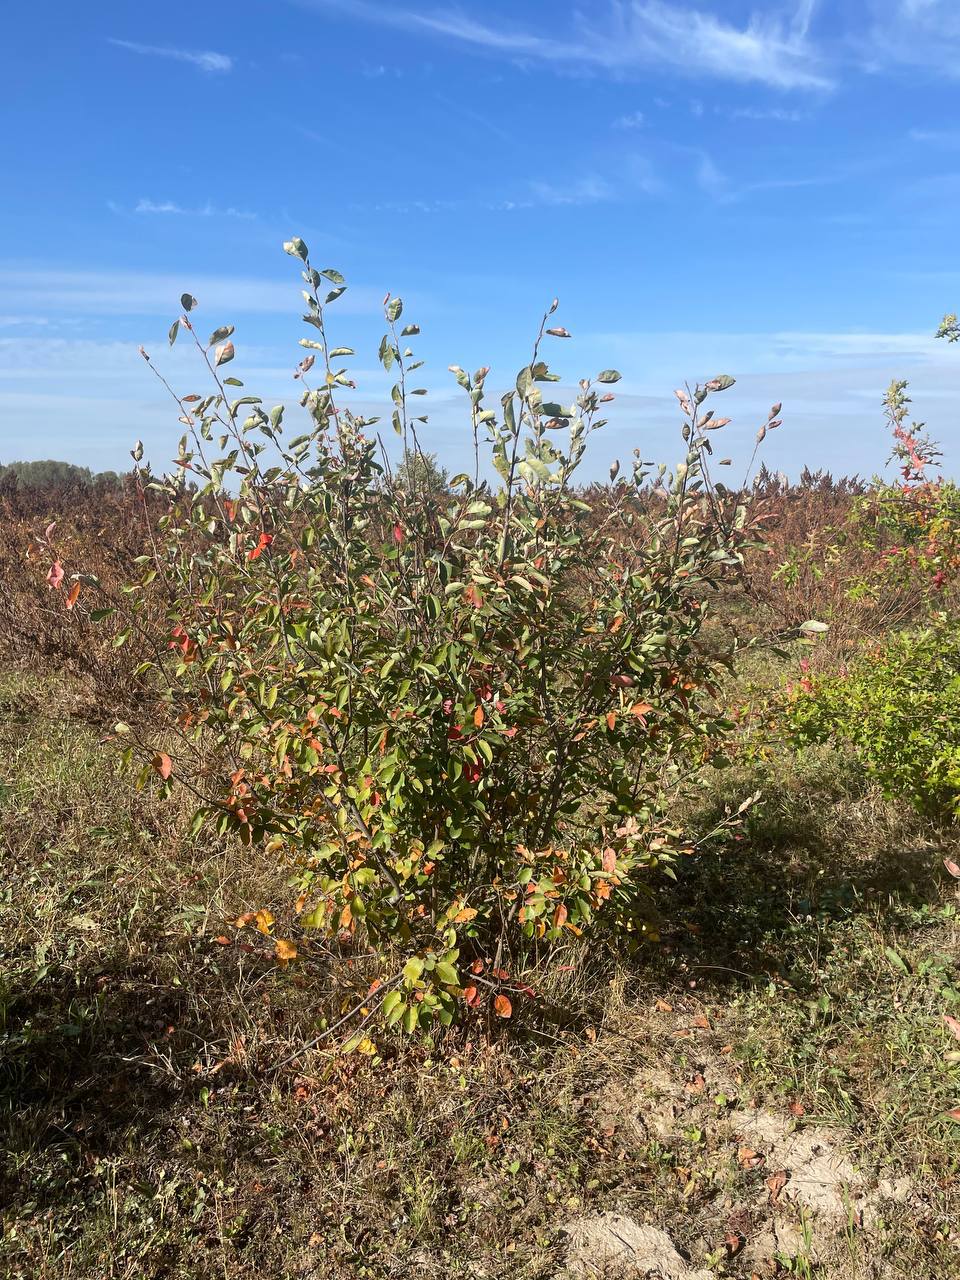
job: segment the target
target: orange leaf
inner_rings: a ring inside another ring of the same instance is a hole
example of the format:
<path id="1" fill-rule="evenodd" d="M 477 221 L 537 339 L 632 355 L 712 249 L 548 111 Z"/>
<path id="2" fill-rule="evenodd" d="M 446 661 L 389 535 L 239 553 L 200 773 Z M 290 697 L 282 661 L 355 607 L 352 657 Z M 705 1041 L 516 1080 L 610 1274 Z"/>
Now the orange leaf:
<path id="1" fill-rule="evenodd" d="M 256 912 L 255 918 L 258 931 L 267 936 L 271 927 L 275 921 L 273 914 L 267 909 L 261 909 Z"/>
<path id="2" fill-rule="evenodd" d="M 948 873 L 955 879 L 960 879 L 960 865 L 948 858 L 943 858 L 943 864 Z"/>
<path id="3" fill-rule="evenodd" d="M 495 1013 L 502 1018 L 507 1019 L 511 1017 L 512 1013 L 512 1005 L 508 997 L 502 994 L 499 994 L 495 997 L 494 1004 Z"/>
<path id="4" fill-rule="evenodd" d="M 616 712 L 611 711 L 606 714 L 606 722 L 609 730 L 613 731 L 616 721 Z"/>
<path id="5" fill-rule="evenodd" d="M 278 938 L 275 942 L 275 955 L 278 961 L 284 965 L 296 958 L 298 953 L 296 947 L 292 942 Z"/>
<path id="6" fill-rule="evenodd" d="M 64 573 L 62 565 L 60 561 L 56 560 L 50 569 L 46 577 L 47 583 L 51 589 L 60 589 L 64 577 Z"/>
<path id="7" fill-rule="evenodd" d="M 470 1007 L 475 1006 L 478 1002 L 480 998 L 478 990 L 475 985 L 470 985 L 463 989 L 463 997 L 466 1004 Z"/>
<path id="8" fill-rule="evenodd" d="M 960 1122 L 960 1107 L 949 1110 L 945 1114 L 946 1116 L 956 1121 Z"/>
<path id="9" fill-rule="evenodd" d="M 766 1181 L 766 1185 L 770 1194 L 771 1200 L 775 1205 L 778 1201 L 779 1195 L 785 1186 L 788 1179 L 787 1171 L 781 1170 L 771 1175 Z"/>
<path id="10" fill-rule="evenodd" d="M 259 558 L 265 549 L 272 544 L 273 539 L 273 535 L 262 532 L 255 547 L 248 552 L 247 557 L 248 561 L 253 561 Z"/>
<path id="11" fill-rule="evenodd" d="M 78 579 L 72 587 L 66 598 L 65 604 L 68 610 L 72 610 L 76 603 L 80 593 L 81 588 L 81 584 Z"/>
<path id="12" fill-rule="evenodd" d="M 474 712 L 473 719 L 474 725 L 478 728 L 482 726 L 484 722 L 485 716 L 484 710 L 482 706 L 478 705 Z"/>
<path id="13" fill-rule="evenodd" d="M 616 871 L 616 853 L 612 848 L 608 847 L 604 849 L 602 857 L 602 867 L 603 871 L 610 874 Z"/>
<path id="14" fill-rule="evenodd" d="M 172 762 L 170 757 L 165 753 L 159 752 L 154 755 L 151 763 L 155 771 L 165 780 L 169 779 L 172 773 Z"/>
<path id="15" fill-rule="evenodd" d="M 644 702 L 636 702 L 631 708 L 631 714 L 639 718 L 641 718 L 653 710 L 652 705 Z"/>

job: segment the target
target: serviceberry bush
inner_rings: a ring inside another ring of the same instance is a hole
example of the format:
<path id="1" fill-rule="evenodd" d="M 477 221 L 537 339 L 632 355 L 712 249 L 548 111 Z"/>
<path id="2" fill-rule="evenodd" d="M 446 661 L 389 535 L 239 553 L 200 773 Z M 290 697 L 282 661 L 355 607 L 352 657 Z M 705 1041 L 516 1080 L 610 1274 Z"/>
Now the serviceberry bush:
<path id="1" fill-rule="evenodd" d="M 678 393 L 684 459 L 671 470 L 635 459 L 595 506 L 575 484 L 589 438 L 600 427 L 620 374 L 607 368 L 559 401 L 544 350 L 570 335 L 545 314 L 528 360 L 506 392 L 489 402 L 489 370 L 450 369 L 462 392 L 472 440 L 472 473 L 448 478 L 419 446 L 424 391 L 400 298 L 386 298 L 380 360 L 392 380 L 390 421 L 401 462 L 392 468 L 376 422 L 349 409 L 351 350 L 328 337 L 329 311 L 347 287 L 337 270 L 315 268 L 301 239 L 284 246 L 302 264 L 307 333 L 298 370 L 307 429 L 288 439 L 283 405 L 268 409 L 227 373 L 235 354 L 230 325 L 198 338 L 195 299 L 186 294 L 169 340 L 192 339 L 211 385 L 205 393 L 173 394 L 184 429 L 173 476 L 154 478 L 133 452 L 142 484 L 167 504 L 118 610 L 124 621 L 118 637 L 147 646 L 143 670 L 177 734 L 161 751 L 139 725 L 120 725 L 164 788 L 182 783 L 198 797 L 194 833 L 208 826 L 269 850 L 293 870 L 300 935 L 326 935 L 368 957 L 379 1011 L 409 1031 L 480 1005 L 508 1018 L 528 972 L 557 944 L 601 927 L 629 944 L 647 928 L 649 881 L 692 847 L 672 815 L 675 794 L 715 755 L 729 726 L 717 709 L 713 682 L 726 655 L 701 637 L 715 589 L 737 566 L 756 525 L 743 496 L 710 480 L 711 433 L 726 424 L 706 404 L 734 381 L 724 375 Z M 276 938 L 277 956 L 286 963 L 304 942 Z M 777 405 L 759 434 L 777 425 Z"/>

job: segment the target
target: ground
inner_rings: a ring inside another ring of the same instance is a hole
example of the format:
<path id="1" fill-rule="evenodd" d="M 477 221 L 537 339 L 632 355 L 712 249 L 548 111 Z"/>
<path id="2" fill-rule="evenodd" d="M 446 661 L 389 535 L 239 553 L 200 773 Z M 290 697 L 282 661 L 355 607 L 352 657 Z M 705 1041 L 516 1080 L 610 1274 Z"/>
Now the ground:
<path id="1" fill-rule="evenodd" d="M 338 959 L 304 948 L 297 964 L 279 967 L 264 940 L 226 927 L 242 911 L 266 906 L 290 916 L 286 873 L 268 854 L 184 838 L 188 808 L 134 789 L 77 682 L 12 670 L 0 683 L 0 1115 L 2 1119 L 0 1274 L 12 1280 L 233 1277 L 581 1278 L 689 1280 L 786 1275 L 842 1280 L 937 1279 L 960 1274 L 960 1124 L 948 1114 L 960 1104 L 960 1046 L 943 1015 L 960 1014 L 958 885 L 942 862 L 958 858 L 958 836 L 923 824 L 870 787 L 853 761 L 824 751 L 743 763 L 717 777 L 700 800 L 705 815 L 759 788 L 764 796 L 740 837 L 709 848 L 660 894 L 661 941 L 628 961 L 600 952 L 587 961 L 575 952 L 509 1025 L 461 1027 L 432 1047 L 374 1033 L 369 1053 L 340 1054 L 327 1043 L 300 1051 L 338 1007 Z"/>

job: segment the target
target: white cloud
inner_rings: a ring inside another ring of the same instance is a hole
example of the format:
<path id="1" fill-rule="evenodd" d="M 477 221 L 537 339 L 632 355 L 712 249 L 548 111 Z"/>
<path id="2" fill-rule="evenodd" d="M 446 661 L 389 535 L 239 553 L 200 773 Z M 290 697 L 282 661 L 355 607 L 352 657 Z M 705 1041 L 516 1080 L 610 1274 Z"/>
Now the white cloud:
<path id="1" fill-rule="evenodd" d="M 135 42 L 109 37 L 109 43 L 137 54 L 165 58 L 185 62 L 207 73 L 225 73 L 232 70 L 234 63 L 231 57 L 222 53 L 207 51 L 193 51 L 176 48 L 145 45 Z"/>
<path id="2" fill-rule="evenodd" d="M 505 56 L 557 64 L 569 70 L 591 70 L 630 76 L 657 65 L 689 76 L 709 75 L 719 79 L 761 83 L 784 89 L 824 89 L 832 81 L 808 35 L 817 0 L 796 0 L 792 11 L 757 12 L 742 26 L 705 10 L 665 0 L 607 0 L 604 11 L 576 14 L 570 32 L 556 36 L 474 18 L 455 8 L 445 7 L 424 11 L 367 0 L 297 0 L 302 5 L 316 9 L 336 9 L 354 17 L 415 32 L 426 32 Z"/>
<path id="3" fill-rule="evenodd" d="M 219 208 L 209 202 L 203 206 L 194 208 L 183 207 L 169 200 L 158 202 L 142 197 L 132 211 L 137 214 L 166 214 L 196 217 L 210 217 L 219 218 L 228 217 L 249 220 L 255 219 L 257 215 L 251 212 L 237 209 L 233 207 Z M 115 211 L 117 206 L 112 205 Z"/>
<path id="4" fill-rule="evenodd" d="M 613 128 L 624 130 L 631 130 L 642 128 L 645 121 L 645 117 L 642 111 L 637 110 L 622 115 L 613 121 Z"/>

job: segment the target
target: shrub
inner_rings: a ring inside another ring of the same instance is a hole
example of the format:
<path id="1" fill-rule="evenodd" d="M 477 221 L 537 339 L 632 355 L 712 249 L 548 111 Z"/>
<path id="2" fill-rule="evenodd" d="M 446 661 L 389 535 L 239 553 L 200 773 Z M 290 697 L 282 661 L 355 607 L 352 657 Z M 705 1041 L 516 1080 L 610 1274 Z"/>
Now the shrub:
<path id="1" fill-rule="evenodd" d="M 953 625 L 944 618 L 939 624 L 924 630 L 899 633 L 861 653 L 845 674 L 800 683 L 787 705 L 787 722 L 796 743 L 832 741 L 851 744 L 866 768 L 889 796 L 906 797 L 918 811 L 930 817 L 955 819 L 960 811 L 960 640 Z"/>
<path id="2" fill-rule="evenodd" d="M 711 432 L 725 424 L 705 404 L 734 381 L 726 375 L 679 393 L 685 459 L 671 472 L 639 458 L 597 514 L 571 484 L 620 374 L 610 369 L 579 383 L 572 403 L 547 400 L 543 388 L 558 381 L 543 357 L 544 344 L 570 336 L 545 314 L 530 358 L 496 409 L 486 407 L 487 370 L 451 369 L 467 400 L 474 445 L 473 474 L 422 485 L 437 469 L 419 449 L 414 324 L 402 324 L 402 301 L 387 296 L 380 360 L 394 376 L 392 425 L 400 440 L 399 482 L 385 465 L 371 420 L 351 413 L 340 396 L 353 385 L 344 363 L 354 352 L 328 339 L 328 310 L 347 287 L 338 271 L 314 269 L 301 240 L 284 247 L 303 262 L 309 334 L 298 370 L 310 426 L 285 442 L 283 405 L 267 411 L 224 367 L 235 357 L 231 326 L 218 328 L 204 344 L 194 333 L 196 301 L 187 294 L 169 340 L 191 334 L 215 388 L 208 394 L 173 395 L 186 430 L 179 447 L 179 476 L 149 483 L 169 504 L 125 599 L 119 642 L 137 639 L 151 651 L 143 669 L 167 707 L 177 744 L 160 747 L 140 726 L 121 726 L 166 788 L 181 781 L 199 798 L 195 832 L 206 823 L 285 858 L 294 874 L 300 923 L 369 958 L 383 1013 L 408 1029 L 482 1003 L 507 1018 L 527 972 L 544 950 L 605 920 L 622 941 L 643 935 L 645 875 L 690 850 L 671 816 L 671 797 L 713 753 L 728 727 L 713 705 L 712 680 L 724 658 L 699 642 L 711 594 L 753 535 L 751 515 L 738 496 L 713 485 L 706 467 Z M 277 938 L 278 958 L 293 959 L 296 943 Z M 149 621 L 158 600 L 166 617 L 161 633 Z"/>

